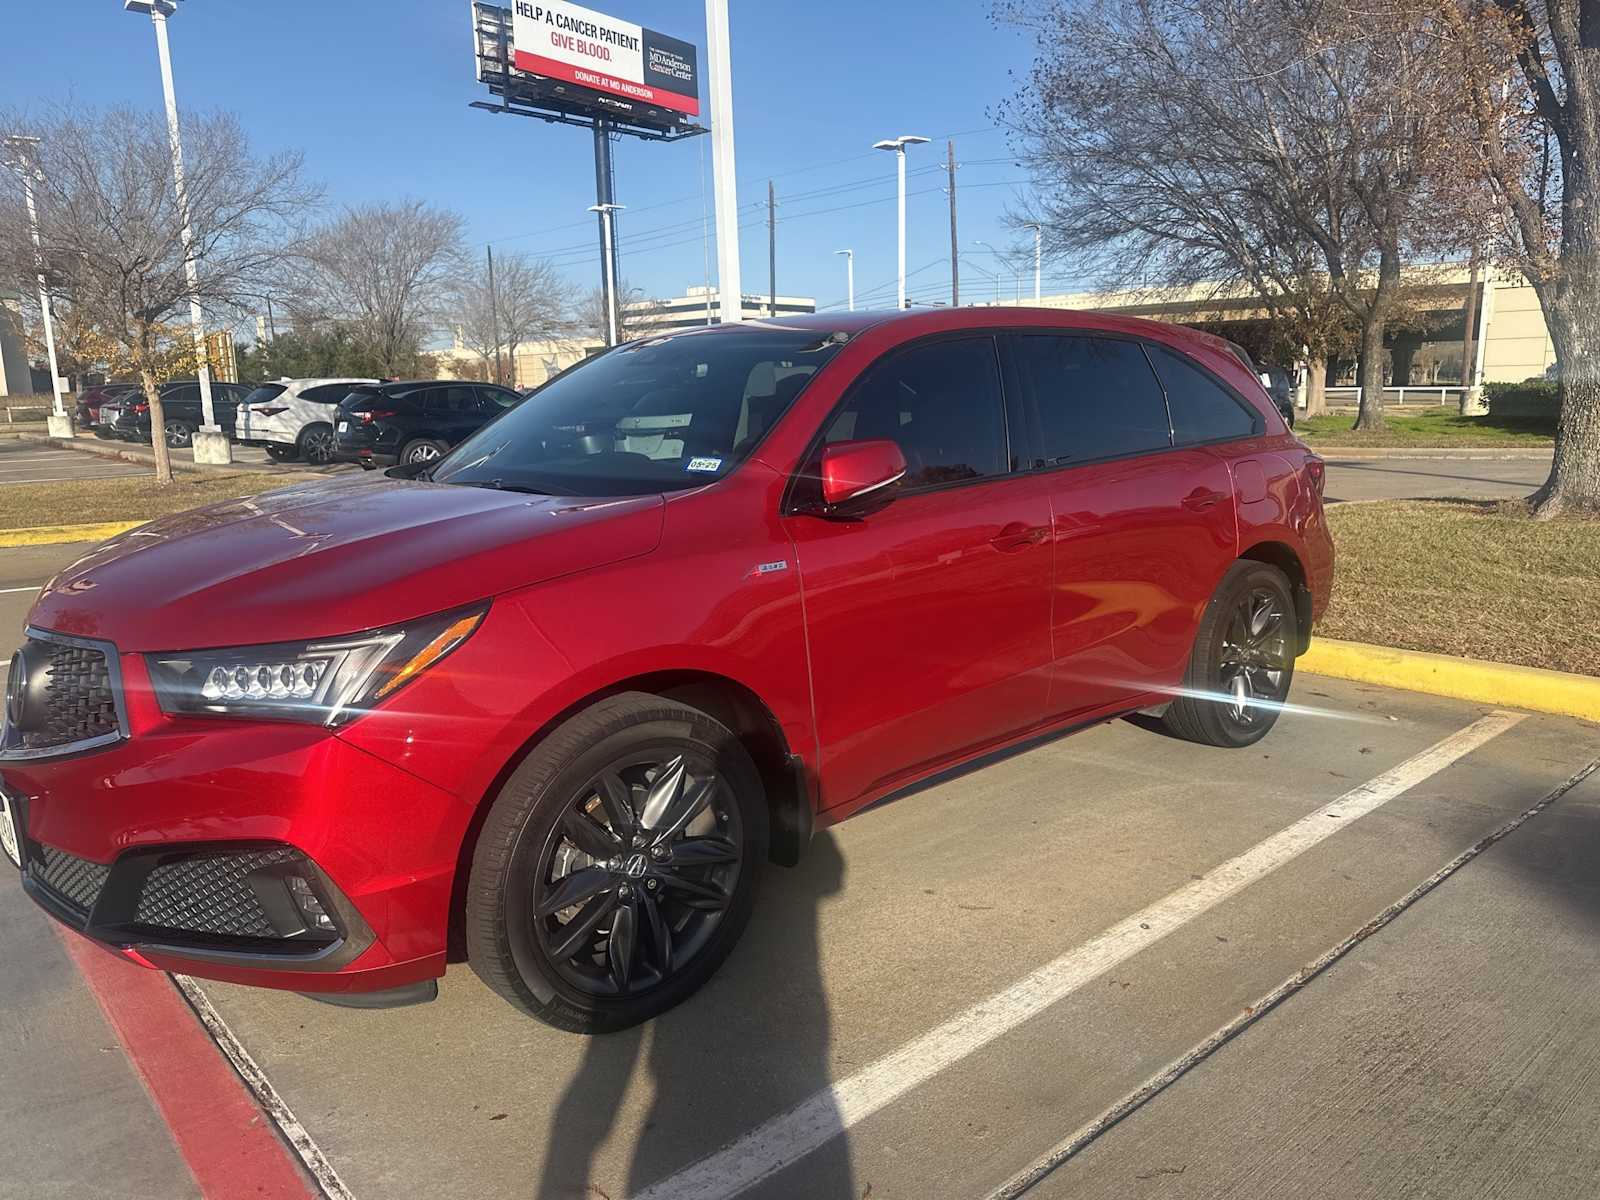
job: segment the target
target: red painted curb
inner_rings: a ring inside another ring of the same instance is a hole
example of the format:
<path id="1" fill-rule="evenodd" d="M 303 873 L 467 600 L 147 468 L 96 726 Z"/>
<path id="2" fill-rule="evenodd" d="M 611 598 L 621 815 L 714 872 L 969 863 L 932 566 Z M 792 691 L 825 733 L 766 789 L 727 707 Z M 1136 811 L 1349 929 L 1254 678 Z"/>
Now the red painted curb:
<path id="1" fill-rule="evenodd" d="M 203 1195 L 208 1198 L 252 1197 L 256 1200 L 309 1200 L 317 1195 L 264 1114 L 165 973 L 136 966 L 72 933 L 56 930 L 157 1107 Z"/>

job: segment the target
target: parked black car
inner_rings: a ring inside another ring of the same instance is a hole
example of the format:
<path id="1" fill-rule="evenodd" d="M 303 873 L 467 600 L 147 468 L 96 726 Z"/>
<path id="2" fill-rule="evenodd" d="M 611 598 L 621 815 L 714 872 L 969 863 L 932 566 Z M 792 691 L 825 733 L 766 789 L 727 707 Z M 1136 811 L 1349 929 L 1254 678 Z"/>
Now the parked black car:
<path id="1" fill-rule="evenodd" d="M 438 457 L 502 413 L 520 403 L 525 397 L 507 387 L 464 381 L 406 381 L 354 388 L 339 406 L 334 457 L 336 461 L 355 462 L 367 468 L 398 463 L 423 463 Z"/>
<path id="2" fill-rule="evenodd" d="M 203 424 L 203 408 L 198 381 L 173 381 L 163 386 L 160 393 L 163 408 L 165 439 L 169 447 L 186 447 L 191 444 L 194 432 Z M 128 395 L 123 401 L 108 429 L 112 436 L 124 440 L 150 444 L 151 426 L 148 404 L 140 395 Z M 238 404 L 253 390 L 250 385 L 212 381 L 211 387 L 214 415 L 219 426 L 231 436 Z"/>

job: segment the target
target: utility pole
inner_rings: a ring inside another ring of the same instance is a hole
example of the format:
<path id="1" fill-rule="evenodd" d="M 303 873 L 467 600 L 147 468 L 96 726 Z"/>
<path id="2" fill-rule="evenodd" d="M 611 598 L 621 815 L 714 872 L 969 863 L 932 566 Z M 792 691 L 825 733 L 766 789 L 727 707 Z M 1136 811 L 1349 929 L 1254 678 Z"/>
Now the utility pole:
<path id="1" fill-rule="evenodd" d="M 1034 304 L 1039 306 L 1041 299 L 1042 228 L 1040 224 L 1035 223 L 1028 226 L 1033 229 L 1035 235 L 1034 244 Z"/>
<path id="2" fill-rule="evenodd" d="M 957 230 L 956 169 L 953 138 L 947 142 L 948 164 L 948 188 L 950 219 L 951 265 L 951 307 L 959 307 L 959 250 Z"/>
<path id="3" fill-rule="evenodd" d="M 729 45 L 728 0 L 706 0 L 708 88 L 713 159 L 713 191 L 717 236 L 718 280 L 721 320 L 738 322 L 743 310 L 740 274 L 730 50 Z"/>
<path id="4" fill-rule="evenodd" d="M 486 245 L 489 293 L 491 312 L 491 323 L 495 360 L 495 383 L 504 385 L 501 366 L 500 341 L 494 263 L 491 246 Z"/>
<path id="5" fill-rule="evenodd" d="M 768 189 L 769 270 L 769 317 L 776 317 L 776 284 L 775 280 L 776 258 L 775 214 L 775 193 L 773 183 L 769 178 Z"/>

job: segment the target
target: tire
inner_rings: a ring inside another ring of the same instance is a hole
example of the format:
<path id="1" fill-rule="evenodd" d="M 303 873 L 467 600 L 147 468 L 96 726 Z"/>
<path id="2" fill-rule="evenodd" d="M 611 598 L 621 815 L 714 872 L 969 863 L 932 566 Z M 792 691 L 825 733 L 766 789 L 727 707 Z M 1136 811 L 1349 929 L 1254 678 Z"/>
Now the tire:
<path id="1" fill-rule="evenodd" d="M 1292 682 L 1298 637 L 1297 614 L 1288 580 L 1280 569 L 1264 563 L 1240 559 L 1225 574 L 1202 619 L 1183 684 L 1186 693 L 1170 703 L 1162 719 L 1167 732 L 1187 740 L 1216 747 L 1241 748 L 1258 742 L 1275 724 Z"/>
<path id="2" fill-rule="evenodd" d="M 273 443 L 269 443 L 264 448 L 269 458 L 275 462 L 294 462 L 300 457 L 300 450 L 298 445 L 288 445 Z"/>
<path id="3" fill-rule="evenodd" d="M 401 464 L 413 465 L 432 461 L 447 452 L 448 448 L 444 443 L 433 439 L 416 439 L 405 444 L 400 453 L 398 460 Z"/>
<path id="4" fill-rule="evenodd" d="M 182 448 L 191 446 L 195 427 L 184 421 L 167 421 L 163 423 L 165 440 L 169 448 Z"/>
<path id="5" fill-rule="evenodd" d="M 768 845 L 768 808 L 760 776 L 732 731 L 697 709 L 652 695 L 623 693 L 598 702 L 557 727 L 521 762 L 493 802 L 476 846 L 467 887 L 465 929 L 469 963 L 484 982 L 517 1008 L 563 1031 L 597 1034 L 631 1027 L 670 1009 L 701 988 L 730 953 L 748 921 Z"/>
<path id="6" fill-rule="evenodd" d="M 335 439 L 333 427 L 328 423 L 318 422 L 306 426 L 301 432 L 297 441 L 297 452 L 308 464 L 321 466 L 333 463 L 335 450 Z"/>

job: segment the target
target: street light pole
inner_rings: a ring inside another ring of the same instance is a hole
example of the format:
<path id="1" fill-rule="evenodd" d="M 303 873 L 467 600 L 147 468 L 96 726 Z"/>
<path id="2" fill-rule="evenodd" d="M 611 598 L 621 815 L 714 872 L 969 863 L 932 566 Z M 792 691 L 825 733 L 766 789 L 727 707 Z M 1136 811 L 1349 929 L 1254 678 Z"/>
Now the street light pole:
<path id="1" fill-rule="evenodd" d="M 1041 300 L 1041 272 L 1042 250 L 1042 226 L 1036 223 L 1030 223 L 1027 227 L 1032 228 L 1035 234 L 1034 245 L 1034 302 L 1037 306 Z"/>
<path id="2" fill-rule="evenodd" d="M 49 368 L 52 382 L 53 406 L 48 424 L 51 437 L 72 436 L 71 423 L 65 409 L 53 330 L 53 317 L 33 189 L 34 177 L 38 170 L 31 159 L 40 139 L 11 134 L 3 139 L 5 146 L 16 156 L 14 165 L 22 179 L 26 211 L 38 269 L 37 278 Z"/>
<path id="3" fill-rule="evenodd" d="M 216 423 L 205 342 L 203 314 L 198 296 L 198 270 L 193 251 L 193 234 L 185 181 L 180 127 L 172 74 L 166 18 L 176 11 L 176 0 L 124 0 L 124 10 L 148 14 L 152 19 L 156 37 L 173 165 L 175 191 L 190 304 L 190 316 L 204 424 L 193 439 L 194 461 L 218 464 L 231 463 L 231 448 L 226 436 Z"/>
<path id="4" fill-rule="evenodd" d="M 994 273 L 995 285 L 995 305 L 999 304 L 1001 299 L 1000 284 L 1000 274 L 997 263 L 997 268 Z M 997 259 L 1003 261 L 999 253 L 992 245 L 981 239 L 975 239 L 973 244 L 985 247 L 991 253 L 995 255 Z"/>
<path id="5" fill-rule="evenodd" d="M 881 140 L 872 148 L 895 152 L 897 160 L 898 204 L 898 282 L 897 307 L 903 310 L 906 306 L 906 146 L 927 143 L 929 138 L 911 135 L 901 135 L 897 138 Z"/>
<path id="6" fill-rule="evenodd" d="M 607 329 L 607 343 L 611 348 L 618 344 L 619 337 L 618 318 L 621 302 L 620 297 L 616 297 L 616 282 L 614 276 L 613 212 L 621 210 L 624 206 L 613 204 L 598 204 L 589 207 L 589 211 L 601 214 L 606 250 L 604 256 Z"/>
<path id="7" fill-rule="evenodd" d="M 844 255 L 847 260 L 847 283 L 848 311 L 855 312 L 855 303 L 853 277 L 853 249 L 843 249 L 833 252 L 837 255 Z"/>

